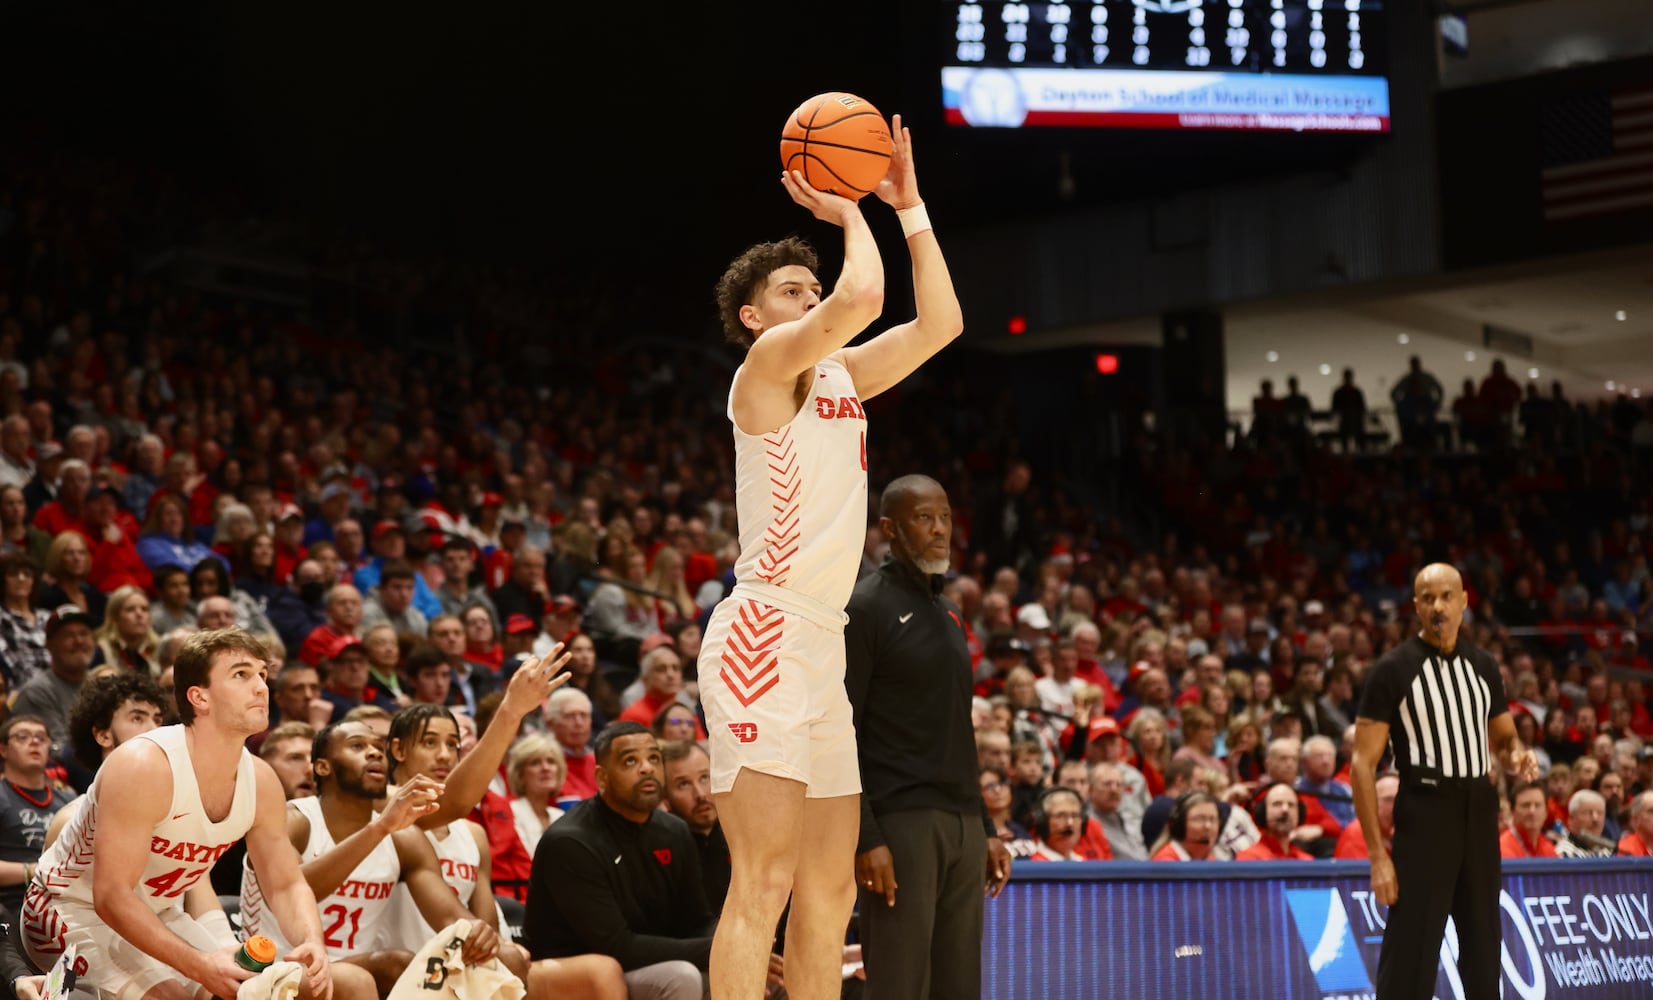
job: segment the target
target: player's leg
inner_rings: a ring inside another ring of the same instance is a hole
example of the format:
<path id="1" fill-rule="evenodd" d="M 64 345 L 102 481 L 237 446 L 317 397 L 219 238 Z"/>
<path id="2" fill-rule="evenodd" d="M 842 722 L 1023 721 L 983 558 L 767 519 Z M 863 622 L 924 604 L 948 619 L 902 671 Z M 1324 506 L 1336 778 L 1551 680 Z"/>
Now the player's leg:
<path id="1" fill-rule="evenodd" d="M 364 968 L 341 962 L 331 962 L 331 974 L 334 1000 L 376 1000 L 379 995 L 378 987 L 372 974 Z M 307 982 L 301 989 L 300 998 L 309 998 Z"/>
<path id="2" fill-rule="evenodd" d="M 854 850 L 858 839 L 860 810 L 859 795 L 806 799 L 803 808 L 803 834 L 797 856 L 810 859 L 797 867 L 786 934 L 785 982 L 790 1000 L 824 1000 L 840 996 L 843 947 L 848 923 L 855 903 Z"/>
<path id="3" fill-rule="evenodd" d="M 802 782 L 746 768 L 739 772 L 730 791 L 714 795 L 720 822 L 729 844 L 732 876 L 726 901 L 715 934 L 709 960 L 713 1000 L 746 1000 L 763 995 L 776 927 L 792 891 L 805 815 L 805 787 Z M 859 812 L 852 808 L 847 819 L 849 848 L 852 852 Z M 853 860 L 851 856 L 848 889 L 853 893 Z"/>
<path id="4" fill-rule="evenodd" d="M 819 631 L 809 674 L 812 716 L 808 729 L 810 786 L 804 805 L 803 832 L 797 856 L 808 861 L 797 868 L 787 929 L 785 979 L 791 1000 L 823 1000 L 840 996 L 843 946 L 848 922 L 855 904 L 854 857 L 859 835 L 860 775 L 851 706 L 843 682 L 843 642 L 841 633 Z"/>
<path id="5" fill-rule="evenodd" d="M 579 997 L 594 1000 L 627 1000 L 627 983 L 619 963 L 609 956 L 595 955 L 583 955 L 556 959 L 546 959 L 531 963 L 525 979 L 527 1000 L 555 1000 L 566 997 Z M 519 946 L 512 947 L 526 956 Z"/>
<path id="6" fill-rule="evenodd" d="M 414 957 L 412 952 L 401 948 L 355 954 L 335 961 L 333 966 L 347 965 L 359 967 L 369 972 L 379 996 L 387 996 Z"/>

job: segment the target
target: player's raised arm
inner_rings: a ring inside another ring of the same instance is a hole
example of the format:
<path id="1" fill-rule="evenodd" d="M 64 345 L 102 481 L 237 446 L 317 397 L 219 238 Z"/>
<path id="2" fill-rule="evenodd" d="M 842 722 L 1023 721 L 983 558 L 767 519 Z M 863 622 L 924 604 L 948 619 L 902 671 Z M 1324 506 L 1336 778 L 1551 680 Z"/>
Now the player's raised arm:
<path id="1" fill-rule="evenodd" d="M 844 229 L 845 261 L 832 293 L 821 299 L 819 282 L 803 276 L 800 269 L 787 269 L 771 275 L 768 287 L 758 290 L 759 301 L 740 306 L 740 320 L 757 337 L 746 356 L 745 371 L 763 381 L 790 387 L 798 375 L 838 350 L 865 329 L 883 311 L 884 268 L 874 238 L 856 202 L 812 188 L 798 171 L 783 174 L 782 182 L 791 198 L 818 219 Z"/>
<path id="2" fill-rule="evenodd" d="M 892 131 L 893 149 L 889 173 L 876 190 L 877 196 L 898 211 L 912 262 L 916 310 L 915 319 L 888 330 L 867 343 L 843 350 L 842 359 L 864 401 L 899 383 L 963 331 L 963 320 L 961 308 L 945 261 L 917 187 L 910 132 L 896 114 Z"/>

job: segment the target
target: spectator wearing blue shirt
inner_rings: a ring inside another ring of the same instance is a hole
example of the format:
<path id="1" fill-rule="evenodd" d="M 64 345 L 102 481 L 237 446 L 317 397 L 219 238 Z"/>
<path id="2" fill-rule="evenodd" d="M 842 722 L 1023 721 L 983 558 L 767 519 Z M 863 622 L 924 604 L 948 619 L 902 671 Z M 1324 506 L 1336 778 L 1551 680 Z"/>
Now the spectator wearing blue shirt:
<path id="1" fill-rule="evenodd" d="M 1632 568 L 1628 560 L 1621 560 L 1615 566 L 1613 579 L 1606 582 L 1602 588 L 1602 597 L 1613 612 L 1638 611 L 1640 604 L 1640 581 L 1632 577 Z"/>
<path id="2" fill-rule="evenodd" d="M 393 521 L 382 521 L 374 525 L 371 534 L 371 547 L 374 554 L 372 559 L 354 574 L 353 583 L 357 590 L 366 594 L 378 587 L 385 563 L 405 560 L 406 541 L 403 529 Z M 443 614 L 441 601 L 425 581 L 422 574 L 416 572 L 413 605 L 429 622 Z"/>
<path id="3" fill-rule="evenodd" d="M 191 568 L 205 558 L 216 558 L 229 570 L 228 561 L 220 554 L 188 535 L 188 512 L 186 503 L 180 496 L 168 493 L 160 496 L 154 500 L 145 522 L 144 531 L 136 543 L 136 550 L 140 558 L 152 572 L 168 564 Z"/>
<path id="4" fill-rule="evenodd" d="M 352 497 L 349 485 L 341 481 L 333 481 L 324 486 L 320 493 L 319 515 L 306 523 L 302 543 L 307 547 L 321 541 L 334 542 L 335 526 L 350 517 Z"/>
<path id="5" fill-rule="evenodd" d="M 157 435 L 146 433 L 139 438 L 135 448 L 134 462 L 122 490 L 122 498 L 127 510 L 140 517 L 144 516 L 153 495 L 161 486 L 165 460 L 165 445 Z"/>
<path id="6" fill-rule="evenodd" d="M 1335 779 L 1337 764 L 1337 746 L 1329 737 L 1314 736 L 1304 742 L 1301 753 L 1301 772 L 1296 783 L 1297 790 L 1315 794 L 1326 810 L 1345 827 L 1355 820 L 1355 812 L 1351 785 Z"/>

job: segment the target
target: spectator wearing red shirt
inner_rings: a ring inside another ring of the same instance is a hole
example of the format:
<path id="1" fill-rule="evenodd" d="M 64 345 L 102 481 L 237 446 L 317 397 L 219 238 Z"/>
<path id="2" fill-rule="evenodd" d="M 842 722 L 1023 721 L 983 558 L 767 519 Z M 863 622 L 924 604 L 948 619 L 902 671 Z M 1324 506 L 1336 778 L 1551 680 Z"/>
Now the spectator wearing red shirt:
<path id="1" fill-rule="evenodd" d="M 640 679 L 644 686 L 644 695 L 621 711 L 618 721 L 633 721 L 648 727 L 662 708 L 675 701 L 679 701 L 683 685 L 681 660 L 670 639 L 662 634 L 663 641 L 653 645 L 642 655 L 640 663 Z M 706 739 L 705 729 L 697 721 L 697 739 Z"/>
<path id="2" fill-rule="evenodd" d="M 566 774 L 558 804 L 566 800 L 580 801 L 596 794 L 595 759 L 589 745 L 591 737 L 591 701 L 584 693 L 576 689 L 565 687 L 553 693 L 543 706 L 542 715 L 549 729 L 563 751 L 566 764 Z"/>
<path id="3" fill-rule="evenodd" d="M 1123 701 L 1123 695 L 1102 668 L 1100 660 L 1101 642 L 1101 630 L 1093 623 L 1083 622 L 1073 628 L 1071 636 L 1078 659 L 1075 671 L 1075 676 L 1102 689 L 1102 709 L 1109 714 L 1115 713 Z"/>
<path id="4" fill-rule="evenodd" d="M 1381 833 L 1386 852 L 1391 849 L 1394 832 L 1393 810 L 1399 787 L 1399 778 L 1397 774 L 1389 773 L 1376 778 L 1377 807 Z M 1370 860 L 1360 822 L 1358 818 L 1345 827 L 1337 842 L 1333 858 L 1344 859 Z"/>
<path id="5" fill-rule="evenodd" d="M 1574 783 L 1570 764 L 1554 763 L 1544 780 L 1547 794 L 1547 810 L 1545 826 L 1560 829 L 1566 826 L 1568 816 L 1567 805 L 1574 790 Z"/>
<path id="6" fill-rule="evenodd" d="M 1513 823 L 1511 828 L 1502 832 L 1499 842 L 1500 856 L 1507 859 L 1536 858 L 1557 858 L 1554 846 L 1543 833 L 1547 820 L 1546 790 L 1543 784 L 1531 782 L 1517 788 L 1513 797 Z"/>
<path id="7" fill-rule="evenodd" d="M 1301 792 L 1299 798 L 1303 808 L 1303 824 L 1294 836 L 1294 841 L 1307 845 L 1310 853 L 1318 857 L 1330 857 L 1344 828 L 1326 809 L 1313 793 Z M 1296 786 L 1300 771 L 1301 745 L 1298 740 L 1291 738 L 1273 739 L 1269 744 L 1264 764 L 1269 781 Z M 1254 797 L 1249 807 L 1255 807 L 1258 797 Z"/>
<path id="8" fill-rule="evenodd" d="M 1631 804 L 1629 816 L 1629 828 L 1617 843 L 1620 854 L 1636 857 L 1646 857 L 1653 856 L 1653 789 L 1638 794 Z"/>
<path id="9" fill-rule="evenodd" d="M 1150 861 L 1181 861 L 1230 860 L 1225 848 L 1221 848 L 1217 842 L 1220 825 L 1218 803 L 1214 797 L 1203 791 L 1186 792 L 1177 799 L 1166 822 L 1166 828 L 1154 845 Z"/>
<path id="10" fill-rule="evenodd" d="M 1313 860 L 1313 856 L 1299 848 L 1294 841 L 1296 831 L 1303 826 L 1303 808 L 1295 790 L 1285 784 L 1275 784 L 1268 789 L 1254 814 L 1262 833 L 1258 842 L 1238 854 L 1236 860 L 1251 861 Z"/>
<path id="11" fill-rule="evenodd" d="M 33 518 L 33 525 L 54 538 L 66 530 L 74 530 L 91 537 L 84 525 L 85 505 L 92 483 L 91 473 L 86 463 L 77 459 L 69 459 L 63 463 L 59 476 L 58 498 L 41 506 Z"/>
<path id="12" fill-rule="evenodd" d="M 133 585 L 147 592 L 154 587 L 151 572 L 138 553 L 133 541 L 115 522 L 117 494 L 113 487 L 102 486 L 89 491 L 83 505 L 83 531 L 89 539 L 93 565 L 87 581 L 104 593 L 110 593 L 122 586 Z"/>
<path id="13" fill-rule="evenodd" d="M 469 606 L 459 615 L 466 638 L 465 660 L 476 668 L 498 674 L 503 664 L 503 649 L 494 620 L 488 609 L 479 605 Z"/>
<path id="14" fill-rule="evenodd" d="M 513 576 L 514 555 L 521 547 L 526 539 L 526 523 L 519 517 L 506 515 L 501 522 L 497 546 L 491 548 L 482 555 L 483 579 L 483 588 L 492 592 L 502 586 Z"/>
<path id="15" fill-rule="evenodd" d="M 1649 672 L 1653 672 L 1653 666 L 1646 657 L 1640 654 L 1638 646 L 1638 634 L 1632 630 L 1626 630 L 1621 633 L 1619 646 L 1612 652 L 1609 663 L 1614 666 Z M 1645 706 L 1641 707 L 1645 716 Z"/>
<path id="16" fill-rule="evenodd" d="M 363 611 L 363 604 L 360 592 L 351 584 L 338 584 L 328 591 L 326 602 L 327 620 L 311 632 L 304 641 L 299 654 L 299 659 L 312 666 L 318 667 L 326 658 L 335 641 L 344 635 L 355 635 L 361 624 Z"/>
<path id="17" fill-rule="evenodd" d="M 1085 805 L 1079 793 L 1064 786 L 1054 786 L 1040 795 L 1031 814 L 1036 842 L 1035 848 L 1028 860 L 1042 861 L 1112 860 L 1111 851 L 1107 851 L 1106 839 L 1101 840 L 1100 849 L 1106 853 L 1102 857 L 1088 858 L 1079 852 L 1085 827 Z"/>
<path id="18" fill-rule="evenodd" d="M 296 564 L 306 557 L 307 551 L 303 543 L 305 524 L 302 510 L 296 504 L 287 503 L 280 509 L 275 520 L 274 536 L 275 544 L 274 582 L 284 586 L 289 584 Z"/>

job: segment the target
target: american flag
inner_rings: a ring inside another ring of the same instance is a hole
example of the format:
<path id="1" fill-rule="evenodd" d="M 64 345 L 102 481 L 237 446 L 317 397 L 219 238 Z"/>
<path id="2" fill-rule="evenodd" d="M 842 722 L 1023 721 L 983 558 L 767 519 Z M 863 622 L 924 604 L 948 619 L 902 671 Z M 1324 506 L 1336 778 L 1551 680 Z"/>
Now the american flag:
<path id="1" fill-rule="evenodd" d="M 1612 93 L 1575 95 L 1551 101 L 1541 113 L 1542 199 L 1545 221 L 1555 222 L 1653 207 L 1653 87 Z"/>

